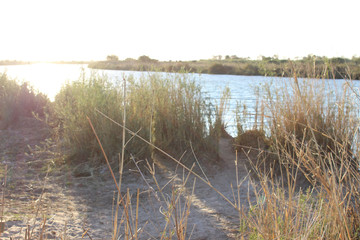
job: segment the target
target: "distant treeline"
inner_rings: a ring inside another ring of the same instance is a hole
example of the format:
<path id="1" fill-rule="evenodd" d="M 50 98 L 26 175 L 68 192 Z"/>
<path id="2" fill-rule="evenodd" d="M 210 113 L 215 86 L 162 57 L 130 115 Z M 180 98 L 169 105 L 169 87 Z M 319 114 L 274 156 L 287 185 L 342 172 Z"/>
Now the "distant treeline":
<path id="1" fill-rule="evenodd" d="M 89 64 L 93 62 L 91 61 L 55 61 L 50 63 L 61 64 Z"/>
<path id="2" fill-rule="evenodd" d="M 30 64 L 31 62 L 18 61 L 14 60 L 0 60 L 0 65 L 17 65 Z"/>
<path id="3" fill-rule="evenodd" d="M 106 61 L 93 62 L 89 64 L 89 68 L 98 69 L 123 70 L 142 71 L 152 71 L 175 72 L 183 71 L 195 73 L 217 74 L 263 76 L 290 77 L 294 76 L 294 68 L 298 77 L 311 78 L 318 78 L 341 79 L 348 78 L 360 80 L 360 57 L 353 57 L 352 59 L 342 58 L 330 58 L 310 55 L 301 59 L 293 60 L 283 60 L 276 57 L 263 57 L 258 60 L 252 60 L 245 58 L 240 58 L 236 56 L 227 56 L 223 59 L 220 55 L 212 59 L 193 61 L 159 61 L 146 56 L 142 56 L 137 59 L 133 59 L 129 58 L 125 60 L 120 60 L 114 55 L 109 55 Z"/>
<path id="4" fill-rule="evenodd" d="M 41 62 L 33 61 L 26 61 L 8 60 L 0 60 L 0 65 L 19 65 L 30 64 L 39 63 Z M 48 63 L 61 64 L 89 64 L 93 62 L 94 61 L 53 61 Z"/>

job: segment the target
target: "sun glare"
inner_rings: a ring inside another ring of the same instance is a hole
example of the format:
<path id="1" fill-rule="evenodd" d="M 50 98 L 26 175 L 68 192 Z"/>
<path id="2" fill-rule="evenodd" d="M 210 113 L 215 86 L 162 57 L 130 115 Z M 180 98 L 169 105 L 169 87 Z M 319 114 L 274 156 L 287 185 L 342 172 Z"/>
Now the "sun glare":
<path id="1" fill-rule="evenodd" d="M 37 64 L 24 65 L 12 66 L 0 67 L 0 73 L 5 71 L 10 78 L 16 78 L 19 82 L 23 82 L 25 79 L 36 90 L 45 94 L 53 101 L 55 97 L 59 90 L 66 81 L 70 81 L 75 80 L 79 78 L 79 73 L 83 65 L 74 64 L 76 65 L 61 65 L 46 63 L 35 63 Z"/>

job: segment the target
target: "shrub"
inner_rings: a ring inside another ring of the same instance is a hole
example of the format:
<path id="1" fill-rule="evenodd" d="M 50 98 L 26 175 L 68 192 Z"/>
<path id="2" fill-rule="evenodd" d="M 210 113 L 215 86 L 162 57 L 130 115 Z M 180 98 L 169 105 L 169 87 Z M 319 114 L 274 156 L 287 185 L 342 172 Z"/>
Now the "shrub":
<path id="1" fill-rule="evenodd" d="M 21 117 L 30 117 L 35 114 L 42 116 L 45 114 L 45 109 L 49 106 L 50 102 L 48 98 L 42 93 L 38 93 L 31 87 L 26 83 L 20 85 L 14 80 L 9 79 L 5 73 L 0 74 L 0 129 L 5 128 L 14 123 Z"/>
<path id="2" fill-rule="evenodd" d="M 139 57 L 138 60 L 138 61 L 142 62 L 151 63 L 155 63 L 159 61 L 155 59 L 151 59 L 149 56 L 143 55 Z"/>
<path id="3" fill-rule="evenodd" d="M 208 73 L 213 74 L 234 74 L 234 68 L 231 66 L 218 63 L 213 63 L 209 68 Z"/>
<path id="4" fill-rule="evenodd" d="M 261 75 L 260 72 L 259 67 L 252 63 L 247 63 L 243 65 L 239 71 L 241 72 L 241 75 Z"/>
<path id="5" fill-rule="evenodd" d="M 107 61 L 116 61 L 114 62 L 118 61 L 119 61 L 119 60 L 118 56 L 114 55 L 108 55 L 107 57 Z"/>
<path id="6" fill-rule="evenodd" d="M 253 149 L 257 150 L 261 150 L 268 149 L 270 144 L 270 143 L 266 136 L 264 131 L 263 131 L 255 129 L 251 130 L 248 130 L 243 133 L 239 135 L 235 138 L 235 144 L 240 146 L 239 147 L 238 149 L 244 148 L 244 150 Z"/>

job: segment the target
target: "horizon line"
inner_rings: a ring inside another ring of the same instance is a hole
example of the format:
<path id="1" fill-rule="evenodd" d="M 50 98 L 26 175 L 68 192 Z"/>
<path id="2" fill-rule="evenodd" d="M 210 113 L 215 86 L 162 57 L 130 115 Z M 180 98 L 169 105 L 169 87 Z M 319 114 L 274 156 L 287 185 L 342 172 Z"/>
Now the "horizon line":
<path id="1" fill-rule="evenodd" d="M 352 57 L 338 56 L 333 56 L 331 57 L 323 55 L 323 56 L 312 54 L 308 54 L 303 56 L 289 57 L 280 57 L 277 55 L 270 56 L 260 55 L 255 58 L 238 56 L 234 54 L 235 55 L 215 55 L 211 58 L 203 58 L 188 60 L 183 60 L 179 59 L 175 60 L 173 59 L 163 60 L 159 60 L 155 58 L 151 58 L 151 57 L 147 55 L 142 55 L 137 58 L 133 58 L 129 57 L 122 59 L 117 60 L 120 61 L 126 61 L 127 59 L 131 59 L 138 60 L 139 57 L 143 56 L 147 56 L 152 59 L 157 60 L 160 62 L 189 62 L 193 61 L 212 60 L 227 60 L 226 56 L 235 57 L 231 59 L 240 59 L 252 61 L 261 60 L 261 58 L 268 58 L 280 60 L 300 60 L 309 57 L 330 58 L 328 59 L 336 58 L 349 59 L 356 58 L 360 58 L 355 53 Z M 37 59 L 31 60 L 9 59 L 1 59 L 0 62 L 7 62 L 40 63 L 74 62 L 93 62 L 106 61 L 106 57 L 104 59 L 96 60 L 93 59 L 89 60 L 83 60 L 85 59 L 77 60 L 78 59 L 66 60 L 62 59 L 60 60 L 35 60 Z M 118 56 L 115 54 L 110 54 L 106 56 L 112 56 L 113 55 Z"/>

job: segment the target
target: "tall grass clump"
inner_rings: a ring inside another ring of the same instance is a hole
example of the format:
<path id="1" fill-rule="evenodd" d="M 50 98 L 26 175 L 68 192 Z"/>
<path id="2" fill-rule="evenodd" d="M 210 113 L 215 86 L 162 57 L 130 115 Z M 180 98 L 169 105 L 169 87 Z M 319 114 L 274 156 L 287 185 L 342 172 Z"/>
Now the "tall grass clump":
<path id="1" fill-rule="evenodd" d="M 358 157 L 359 153 L 357 136 L 359 127 L 358 103 L 360 99 L 349 81 L 340 87 L 336 81 L 316 79 L 297 79 L 296 76 L 277 86 L 268 86 L 264 88 L 265 104 L 265 113 L 269 116 L 267 133 L 270 144 L 269 150 L 279 166 L 280 171 L 276 173 L 273 167 L 263 170 L 255 166 L 254 169 L 257 174 L 259 182 L 255 183 L 254 191 L 256 199 L 250 203 L 250 209 L 245 215 L 241 227 L 242 234 L 247 236 L 251 239 L 360 239 L 360 177 Z M 259 161 L 268 161 L 264 155 L 260 155 Z"/>
<path id="2" fill-rule="evenodd" d="M 144 133 L 148 134 L 147 138 L 155 145 L 169 151 L 184 151 L 189 147 L 190 142 L 199 149 L 207 149 L 207 143 L 205 139 L 208 135 L 206 124 L 207 121 L 206 116 L 207 106 L 202 96 L 201 90 L 200 86 L 193 81 L 185 74 L 166 75 L 154 74 L 146 76 L 144 75 L 138 79 L 129 79 L 128 96 L 128 123 L 136 122 L 138 127 L 142 128 Z"/>
<path id="3" fill-rule="evenodd" d="M 114 84 L 104 75 L 98 75 L 93 73 L 88 77 L 84 72 L 81 77 L 76 81 L 65 84 L 55 98 L 55 113 L 59 123 L 64 145 L 70 149 L 70 155 L 76 156 L 77 161 L 82 161 L 88 157 L 97 153 L 98 149 L 97 144 L 94 138 L 89 125 L 86 119 L 87 115 L 91 119 L 98 130 L 100 136 L 104 143 L 104 148 L 108 151 L 118 149 L 120 152 L 120 145 L 117 140 L 118 136 L 122 133 L 96 114 L 95 109 L 100 109 L 114 119 L 121 119 L 121 113 L 120 109 L 122 100 L 120 92 L 116 89 Z"/>
<path id="4" fill-rule="evenodd" d="M 226 124 L 224 121 L 225 116 L 229 110 L 229 101 L 231 96 L 231 92 L 229 87 L 225 87 L 220 98 L 218 104 L 216 101 L 213 107 L 213 111 L 209 113 L 215 116 L 209 116 L 209 119 L 212 119 L 213 121 L 209 123 L 209 131 L 212 136 L 217 139 L 228 136 L 228 134 L 226 131 Z"/>
<path id="5" fill-rule="evenodd" d="M 90 118 L 101 140 L 106 152 L 112 155 L 120 152 L 122 139 L 121 129 L 112 122 L 102 116 L 96 109 L 116 122 L 122 122 L 123 106 L 126 106 L 126 123 L 127 127 L 160 148 L 174 152 L 186 150 L 191 144 L 197 149 L 208 149 L 207 135 L 208 135 L 206 115 L 207 107 L 203 99 L 200 87 L 185 74 L 163 75 L 154 73 L 154 74 L 143 75 L 136 79 L 130 76 L 126 78 L 126 95 L 124 99 L 123 86 L 123 81 L 113 81 L 104 76 L 93 74 L 88 77 L 84 75 L 77 81 L 65 85 L 55 99 L 56 112 L 62 126 L 65 144 L 72 148 L 73 154 L 79 155 L 83 158 L 98 154 L 99 148 L 88 123 L 86 116 Z M 150 156 L 154 150 L 127 133 L 127 154 L 131 153 L 138 157 Z"/>
<path id="6" fill-rule="evenodd" d="M 16 81 L 12 79 L 9 79 L 6 73 L 0 73 L 0 129 L 6 128 L 13 123 L 16 123 L 19 118 L 24 117 L 30 117 L 34 114 L 42 116 L 45 115 L 46 110 L 49 106 L 50 102 L 48 98 L 44 94 L 36 92 L 33 88 L 26 83 L 22 83 L 21 85 Z"/>
<path id="7" fill-rule="evenodd" d="M 349 152 L 348 148 L 338 142 L 334 143 L 336 150 L 325 154 L 314 154 L 314 148 L 301 141 L 295 139 L 292 133 L 287 133 L 287 146 L 293 148 L 290 155 L 287 148 L 277 144 L 274 150 L 280 153 L 278 157 L 284 165 L 281 178 L 276 178 L 269 168 L 266 175 L 262 170 L 257 171 L 259 182 L 254 183 L 255 200 L 251 202 L 249 210 L 244 217 L 244 221 L 241 229 L 242 233 L 252 239 L 360 239 L 360 193 L 360 174 L 358 168 L 353 167 L 353 162 L 349 161 Z M 311 184 L 305 184 L 299 176 L 303 172 Z M 318 146 L 316 150 L 319 152 L 324 151 Z"/>
<path id="8" fill-rule="evenodd" d="M 358 239 L 360 233 L 359 222 L 360 218 L 359 197 L 360 177 L 358 172 L 348 167 L 344 160 L 340 168 L 335 168 L 333 160 L 331 157 L 323 159 L 329 162 L 333 167 L 330 171 L 327 167 L 305 168 L 319 183 L 306 188 L 301 188 L 301 182 L 297 181 L 297 174 L 304 169 L 300 166 L 293 171 L 289 169 L 285 169 L 283 177 L 280 182 L 268 175 L 259 175 L 260 183 L 255 186 L 255 200 L 250 203 L 249 211 L 243 217 L 244 221 L 241 230 L 242 234 L 252 239 Z M 310 164 L 317 164 L 317 159 L 311 154 L 298 151 L 296 157 L 301 157 Z M 286 187 L 284 187 L 284 181 L 286 181 Z"/>
<path id="9" fill-rule="evenodd" d="M 355 138 L 359 124 L 357 105 L 358 101 L 349 86 L 350 82 L 340 86 L 335 81 L 331 81 L 308 79 L 303 79 L 299 80 L 295 77 L 280 87 L 273 87 L 267 86 L 266 91 L 267 110 L 272 119 L 269 122 L 269 130 L 274 149 L 281 149 L 281 155 L 288 154 L 294 159 L 296 149 L 304 147 L 320 160 L 324 156 L 331 154 L 339 165 L 343 159 L 355 163 L 355 156 L 353 147 L 356 139 Z M 339 155 L 343 150 L 347 150 L 346 159 Z M 295 140 L 296 145 L 292 144 Z"/>

